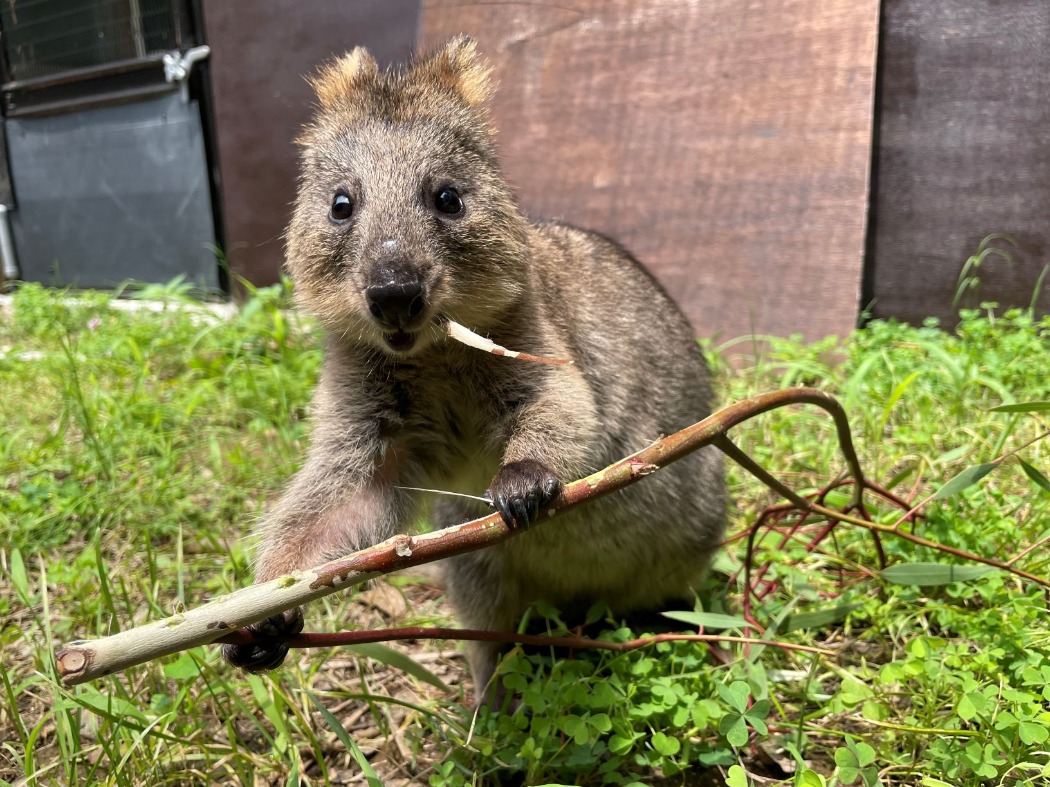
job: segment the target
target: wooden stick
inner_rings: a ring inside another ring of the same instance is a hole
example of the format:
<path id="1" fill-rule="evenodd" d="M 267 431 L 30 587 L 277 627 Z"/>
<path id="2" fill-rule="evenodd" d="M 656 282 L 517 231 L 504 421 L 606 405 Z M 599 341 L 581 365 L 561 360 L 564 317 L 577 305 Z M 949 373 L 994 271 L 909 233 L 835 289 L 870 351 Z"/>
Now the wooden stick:
<path id="1" fill-rule="evenodd" d="M 58 673 L 66 685 L 82 683 L 157 658 L 211 642 L 235 630 L 348 587 L 356 586 L 383 574 L 486 547 L 517 535 L 519 531 L 509 529 L 497 512 L 468 523 L 417 536 L 399 535 L 379 544 L 308 570 L 299 571 L 225 595 L 195 609 L 97 640 L 71 642 L 55 654 Z M 732 427 L 759 414 L 790 404 L 814 404 L 828 411 L 836 422 L 840 444 L 860 491 L 864 482 L 841 405 L 831 396 L 815 389 L 798 388 L 766 393 L 732 404 L 694 425 L 659 440 L 639 452 L 585 478 L 566 485 L 536 525 L 560 512 L 626 487 L 695 450 L 715 442 Z"/>
<path id="2" fill-rule="evenodd" d="M 494 355 L 553 365 L 567 365 L 573 362 L 569 360 L 543 356 L 538 356 L 505 348 L 451 320 L 446 320 L 446 333 L 452 339 L 468 346 Z"/>

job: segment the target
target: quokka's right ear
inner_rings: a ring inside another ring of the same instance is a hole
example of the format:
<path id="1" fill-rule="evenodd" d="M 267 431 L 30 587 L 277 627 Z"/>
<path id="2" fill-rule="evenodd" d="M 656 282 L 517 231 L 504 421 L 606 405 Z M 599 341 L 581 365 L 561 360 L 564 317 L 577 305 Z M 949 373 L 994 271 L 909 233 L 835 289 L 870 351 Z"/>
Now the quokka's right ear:
<path id="1" fill-rule="evenodd" d="M 378 66 L 372 55 L 363 47 L 357 47 L 349 53 L 321 67 L 316 75 L 310 81 L 324 109 L 330 109 L 340 102 L 346 100 L 363 81 L 378 74 Z"/>

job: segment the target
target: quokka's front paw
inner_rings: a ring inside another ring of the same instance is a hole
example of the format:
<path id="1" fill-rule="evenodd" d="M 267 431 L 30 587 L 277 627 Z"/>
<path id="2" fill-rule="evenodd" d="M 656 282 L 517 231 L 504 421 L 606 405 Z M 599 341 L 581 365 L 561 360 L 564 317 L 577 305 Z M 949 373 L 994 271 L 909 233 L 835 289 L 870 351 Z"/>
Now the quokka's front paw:
<path id="1" fill-rule="evenodd" d="M 524 529 L 537 520 L 541 509 L 553 500 L 561 491 L 562 483 L 545 465 L 533 460 L 524 460 L 506 464 L 494 478 L 486 494 L 509 528 Z"/>
<path id="2" fill-rule="evenodd" d="M 256 636 L 267 640 L 258 644 L 244 645 L 223 644 L 222 649 L 222 656 L 227 663 L 252 673 L 259 673 L 274 669 L 282 664 L 289 650 L 286 640 L 301 632 L 305 624 L 302 609 L 298 607 L 254 624 L 248 627 Z"/>

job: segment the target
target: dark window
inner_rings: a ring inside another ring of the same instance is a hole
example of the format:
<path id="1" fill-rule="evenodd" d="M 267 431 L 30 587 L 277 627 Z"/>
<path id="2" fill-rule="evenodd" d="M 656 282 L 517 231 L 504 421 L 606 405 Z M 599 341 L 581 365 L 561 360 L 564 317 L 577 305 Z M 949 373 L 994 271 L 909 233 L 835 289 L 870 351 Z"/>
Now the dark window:
<path id="1" fill-rule="evenodd" d="M 39 79 L 61 74 L 139 60 L 192 45 L 188 39 L 189 23 L 185 0 L 9 0 L 0 4 L 0 42 L 6 66 L 6 79 L 16 81 Z"/>

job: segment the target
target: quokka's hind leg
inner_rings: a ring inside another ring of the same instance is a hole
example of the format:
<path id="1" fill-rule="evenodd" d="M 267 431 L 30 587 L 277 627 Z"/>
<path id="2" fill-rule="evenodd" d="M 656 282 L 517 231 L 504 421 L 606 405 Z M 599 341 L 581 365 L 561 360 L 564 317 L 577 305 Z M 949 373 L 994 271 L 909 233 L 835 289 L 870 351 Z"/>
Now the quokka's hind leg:
<path id="1" fill-rule="evenodd" d="M 462 628 L 513 631 L 521 615 L 520 594 L 512 580 L 501 574 L 495 559 L 484 550 L 450 559 L 445 568 L 446 590 Z M 470 641 L 464 646 L 473 681 L 476 706 L 486 702 L 496 708 L 502 703 L 503 689 L 494 674 L 505 645 L 495 642 Z"/>

